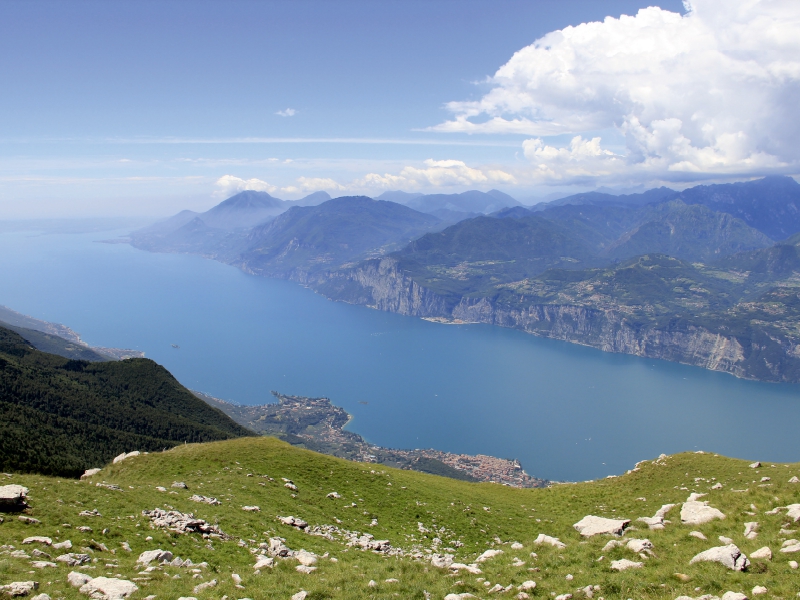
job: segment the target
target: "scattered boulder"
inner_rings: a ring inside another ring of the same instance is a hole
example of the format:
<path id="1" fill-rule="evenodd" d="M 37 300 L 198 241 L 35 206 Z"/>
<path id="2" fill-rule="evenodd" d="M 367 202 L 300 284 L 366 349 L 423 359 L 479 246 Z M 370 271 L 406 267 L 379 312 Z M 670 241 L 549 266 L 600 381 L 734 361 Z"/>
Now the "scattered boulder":
<path id="1" fill-rule="evenodd" d="M 41 593 L 31 598 L 31 600 L 51 600 L 50 596 L 49 595 L 45 593 Z"/>
<path id="2" fill-rule="evenodd" d="M 783 542 L 781 550 L 780 549 L 781 553 L 791 553 L 800 552 L 800 542 L 795 539 L 790 539 Z"/>
<path id="3" fill-rule="evenodd" d="M 733 539 L 726 536 L 719 535 L 718 538 L 721 543 L 725 545 L 728 545 L 733 544 Z"/>
<path id="4" fill-rule="evenodd" d="M 302 590 L 291 596 L 291 600 L 305 600 L 308 594 L 306 591 Z"/>
<path id="5" fill-rule="evenodd" d="M 655 514 L 653 517 L 640 517 L 636 521 L 646 523 L 650 529 L 657 530 L 664 529 L 665 519 L 666 514 L 677 505 L 674 504 L 665 504 Z"/>
<path id="6" fill-rule="evenodd" d="M 690 564 L 701 562 L 717 562 L 732 570 L 741 571 L 745 571 L 750 564 L 748 559 L 734 543 L 724 546 L 715 547 L 700 553 L 695 556 L 690 560 Z"/>
<path id="7" fill-rule="evenodd" d="M 193 514 L 189 513 L 184 514 L 177 511 L 167 511 L 157 508 L 151 511 L 143 510 L 142 515 L 149 518 L 153 527 L 161 527 L 179 533 L 199 533 L 219 536 L 222 538 L 228 538 L 217 526 L 209 524 L 204 520 L 195 518 Z"/>
<path id="8" fill-rule="evenodd" d="M 759 526 L 759 522 L 746 522 L 745 525 L 744 537 L 747 539 L 755 539 L 757 536 L 757 530 Z"/>
<path id="9" fill-rule="evenodd" d="M 18 518 L 19 521 L 24 523 L 30 525 L 40 524 L 42 522 L 40 520 L 30 517 L 24 515 L 20 515 Z"/>
<path id="10" fill-rule="evenodd" d="M 142 453 L 139 451 L 133 451 L 129 453 L 122 453 L 113 459 L 112 464 L 117 464 L 129 458 L 137 456 Z"/>
<path id="11" fill-rule="evenodd" d="M 299 551 L 294 553 L 294 558 L 302 565 L 308 566 L 312 566 L 316 564 L 318 560 L 316 555 L 312 553 L 308 552 L 304 550 Z"/>
<path id="12" fill-rule="evenodd" d="M 308 523 L 302 519 L 291 516 L 284 517 L 278 516 L 278 520 L 282 523 L 300 529 L 304 529 L 308 527 Z"/>
<path id="13" fill-rule="evenodd" d="M 32 536 L 24 539 L 22 542 L 23 545 L 36 543 L 51 546 L 53 542 L 51 538 L 42 536 Z"/>
<path id="14" fill-rule="evenodd" d="M 800 483 L 800 479 L 796 476 L 793 476 L 793 477 L 789 479 L 788 483 L 794 484 L 795 483 Z"/>
<path id="15" fill-rule="evenodd" d="M 215 579 L 210 581 L 201 583 L 194 587 L 193 592 L 197 594 L 203 591 L 217 586 L 217 580 Z"/>
<path id="16" fill-rule="evenodd" d="M 285 545 L 283 540 L 279 538 L 269 538 L 269 547 L 268 551 L 271 556 L 276 557 L 287 557 L 291 555 L 292 551 Z"/>
<path id="17" fill-rule="evenodd" d="M 289 489 L 293 491 L 298 491 L 298 489 L 296 485 L 293 482 L 289 481 L 284 484 L 284 487 Z"/>
<path id="18" fill-rule="evenodd" d="M 184 489 L 188 489 L 187 483 L 183 482 L 174 481 L 171 485 L 172 488 Z"/>
<path id="19" fill-rule="evenodd" d="M 93 468 L 87 470 L 81 475 L 80 479 L 83 480 L 87 479 L 93 476 L 101 471 L 101 469 L 99 468 Z"/>
<path id="20" fill-rule="evenodd" d="M 29 489 L 19 485 L 11 484 L 13 485 L 0 486 L 0 511 L 7 510 L 21 510 L 27 507 L 26 499 Z"/>
<path id="21" fill-rule="evenodd" d="M 263 568 L 274 568 L 274 558 L 265 556 L 259 556 L 257 561 L 255 565 L 254 564 L 254 569 L 259 570 Z"/>
<path id="22" fill-rule="evenodd" d="M 326 498 L 336 499 L 340 499 L 342 496 L 338 493 L 334 491 L 327 494 Z"/>
<path id="23" fill-rule="evenodd" d="M 762 595 L 767 593 L 767 588 L 763 586 L 755 586 L 752 590 L 752 595 Z"/>
<path id="24" fill-rule="evenodd" d="M 626 519 L 611 519 L 590 515 L 585 517 L 572 526 L 584 537 L 591 537 L 595 535 L 608 534 L 620 536 L 626 527 L 630 524 L 630 520 Z"/>
<path id="25" fill-rule="evenodd" d="M 634 552 L 639 553 L 651 553 L 653 546 L 652 542 L 648 539 L 631 539 L 626 543 L 626 548 Z"/>
<path id="26" fill-rule="evenodd" d="M 57 549 L 67 549 L 67 550 L 72 548 L 72 542 L 69 540 L 65 540 L 64 542 L 54 543 L 52 544 L 52 548 Z"/>
<path id="27" fill-rule="evenodd" d="M 73 571 L 68 574 L 67 579 L 68 583 L 74 587 L 80 587 L 91 581 L 92 577 L 83 573 Z"/>
<path id="28" fill-rule="evenodd" d="M 147 551 L 140 554 L 137 560 L 137 564 L 148 565 L 155 560 L 158 564 L 165 561 L 169 562 L 173 560 L 174 556 L 172 552 L 159 549 Z"/>
<path id="29" fill-rule="evenodd" d="M 481 569 L 475 564 L 452 563 L 449 567 L 451 571 L 458 572 L 464 570 L 472 574 L 478 575 L 482 573 Z"/>
<path id="30" fill-rule="evenodd" d="M 0 591 L 5 592 L 6 595 L 13 597 L 25 596 L 38 589 L 39 583 L 34 581 L 23 581 L 18 582 L 13 582 L 6 585 L 0 586 Z"/>
<path id="31" fill-rule="evenodd" d="M 317 570 L 317 567 L 311 566 L 301 565 L 299 565 L 295 567 L 295 571 L 306 574 L 310 574 Z"/>
<path id="32" fill-rule="evenodd" d="M 619 559 L 621 560 L 611 561 L 610 568 L 617 571 L 621 571 L 634 568 L 641 568 L 644 564 L 641 562 L 637 562 L 626 559 Z"/>
<path id="33" fill-rule="evenodd" d="M 139 589 L 133 582 L 116 578 L 98 577 L 92 579 L 80 587 L 80 592 L 88 595 L 95 600 L 121 600 L 129 596 Z"/>
<path id="34" fill-rule="evenodd" d="M 712 490 L 718 490 L 723 488 L 723 484 L 718 482 L 712 486 L 711 487 Z"/>
<path id="35" fill-rule="evenodd" d="M 433 554 L 431 557 L 431 562 L 432 566 L 439 568 L 450 568 L 454 564 L 453 559 L 453 555 L 449 554 Z"/>
<path id="36" fill-rule="evenodd" d="M 242 509 L 243 510 L 247 512 L 260 512 L 260 507 L 258 506 L 243 506 Z"/>
<path id="37" fill-rule="evenodd" d="M 73 567 L 89 562 L 91 559 L 90 555 L 86 554 L 78 554 L 71 553 L 58 556 L 55 560 L 58 562 L 62 562 L 67 564 L 68 566 Z"/>
<path id="38" fill-rule="evenodd" d="M 792 504 L 787 506 L 787 517 L 791 519 L 795 522 L 800 521 L 800 504 Z"/>
<path id="39" fill-rule="evenodd" d="M 609 552 L 615 548 L 624 545 L 619 540 L 615 540 L 613 539 L 608 541 L 604 547 L 602 548 L 601 552 L 605 553 Z"/>
<path id="40" fill-rule="evenodd" d="M 729 591 L 722 595 L 722 600 L 748 600 L 748 598 L 744 593 L 736 592 Z"/>
<path id="41" fill-rule="evenodd" d="M 692 537 L 694 537 L 703 541 L 707 541 L 707 537 L 701 532 L 697 531 L 691 531 L 688 535 Z"/>
<path id="42" fill-rule="evenodd" d="M 752 463 L 748 466 L 751 468 L 761 468 L 762 465 L 759 461 Z"/>
<path id="43" fill-rule="evenodd" d="M 83 517 L 102 517 L 102 514 L 96 509 L 93 509 L 89 510 L 84 510 L 79 513 L 78 516 Z"/>
<path id="44" fill-rule="evenodd" d="M 504 553 L 502 550 L 493 549 L 489 549 L 484 552 L 479 556 L 475 560 L 476 563 L 480 563 L 495 557 Z"/>
<path id="45" fill-rule="evenodd" d="M 708 502 L 699 501 L 692 498 L 697 496 L 693 493 L 688 500 L 682 506 L 680 514 L 682 523 L 690 525 L 700 525 L 711 521 L 715 519 L 725 519 L 726 517 L 721 511 L 708 505 Z"/>
<path id="46" fill-rule="evenodd" d="M 195 494 L 189 497 L 190 501 L 212 505 L 221 505 L 221 502 L 217 499 L 213 497 L 209 497 L 201 495 Z"/>
<path id="47" fill-rule="evenodd" d="M 751 553 L 750 556 L 751 559 L 768 560 L 772 560 L 772 552 L 769 547 L 765 546 Z"/>
<path id="48" fill-rule="evenodd" d="M 518 589 L 522 591 L 530 591 L 534 589 L 535 589 L 537 584 L 533 581 L 532 580 L 528 580 L 523 582 L 519 587 L 518 585 Z"/>
<path id="49" fill-rule="evenodd" d="M 58 567 L 56 563 L 49 561 L 33 561 L 30 563 L 33 568 L 45 569 L 43 568 L 53 568 Z"/>
<path id="50" fill-rule="evenodd" d="M 557 538 L 553 537 L 543 534 L 539 534 L 535 540 L 534 539 L 534 544 L 539 545 L 544 545 L 542 544 L 550 545 L 557 548 L 565 548 L 566 544 L 562 542 Z"/>
<path id="51" fill-rule="evenodd" d="M 518 542 L 513 542 L 510 547 L 514 550 L 520 550 L 524 548 L 523 544 L 522 544 Z"/>

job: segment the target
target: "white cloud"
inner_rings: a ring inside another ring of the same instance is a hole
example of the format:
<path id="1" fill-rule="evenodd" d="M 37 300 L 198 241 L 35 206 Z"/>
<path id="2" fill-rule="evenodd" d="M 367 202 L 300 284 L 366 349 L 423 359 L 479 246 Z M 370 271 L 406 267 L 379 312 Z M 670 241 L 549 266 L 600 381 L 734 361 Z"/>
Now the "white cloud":
<path id="1" fill-rule="evenodd" d="M 455 118 L 430 129 L 443 132 L 527 134 L 536 137 L 523 143 L 524 154 L 534 164 L 533 179 L 564 181 L 582 177 L 613 178 L 625 177 L 674 179 L 701 174 L 744 175 L 800 169 L 800 121 L 797 117 L 800 95 L 800 3 L 796 0 L 694 0 L 685 16 L 655 7 L 640 10 L 636 16 L 623 16 L 554 31 L 519 51 L 488 82 L 494 87 L 478 101 L 449 103 Z M 602 150 L 600 138 L 612 133 L 625 138 L 625 155 Z M 556 148 L 539 138 L 559 134 L 577 134 L 567 148 Z"/>
<path id="2" fill-rule="evenodd" d="M 298 113 L 295 109 L 291 108 L 286 108 L 288 109 L 278 111 L 274 114 L 284 117 L 291 117 Z"/>
<path id="3" fill-rule="evenodd" d="M 353 182 L 352 187 L 363 189 L 419 189 L 460 186 L 471 186 L 496 183 L 505 184 L 512 184 L 516 182 L 515 178 L 510 174 L 500 170 L 492 169 L 484 170 L 467 166 L 464 162 L 456 160 L 438 160 L 429 159 L 424 162 L 425 168 L 406 166 L 397 174 L 383 174 L 371 173 Z"/>
<path id="4" fill-rule="evenodd" d="M 217 191 L 214 192 L 213 196 L 227 198 L 239 192 L 247 190 L 262 191 L 271 193 L 277 190 L 277 186 L 272 185 L 262 180 L 254 178 L 246 180 L 232 175 L 225 175 L 216 180 Z"/>

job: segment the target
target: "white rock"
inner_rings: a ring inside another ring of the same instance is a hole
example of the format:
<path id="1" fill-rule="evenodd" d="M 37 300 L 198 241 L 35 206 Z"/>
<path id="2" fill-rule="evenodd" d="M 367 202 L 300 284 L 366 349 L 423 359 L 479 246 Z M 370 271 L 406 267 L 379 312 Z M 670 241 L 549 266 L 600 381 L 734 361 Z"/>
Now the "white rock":
<path id="1" fill-rule="evenodd" d="M 491 594 L 498 593 L 504 591 L 504 587 L 500 584 L 496 584 L 488 590 L 488 593 Z"/>
<path id="2" fill-rule="evenodd" d="M 295 567 L 295 570 L 301 573 L 308 574 L 312 573 L 318 568 L 316 567 L 303 565 L 299 565 Z"/>
<path id="3" fill-rule="evenodd" d="M 800 542 L 797 542 L 797 540 L 789 540 L 795 543 L 786 545 L 780 549 L 781 553 L 791 553 L 800 552 Z M 783 543 L 786 544 L 786 542 Z"/>
<path id="4" fill-rule="evenodd" d="M 327 498 L 335 499 L 339 499 L 342 497 L 339 493 L 334 491 L 327 494 Z"/>
<path id="5" fill-rule="evenodd" d="M 277 516 L 278 520 L 284 524 L 292 526 L 300 529 L 304 529 L 308 527 L 308 523 L 302 519 L 291 516 L 283 517 Z"/>
<path id="6" fill-rule="evenodd" d="M 47 568 L 53 568 L 58 566 L 56 563 L 48 561 L 33 561 L 29 564 L 33 567 L 42 569 Z"/>
<path id="7" fill-rule="evenodd" d="M 52 539 L 48 537 L 38 536 L 31 536 L 33 537 L 28 537 L 23 540 L 21 544 L 31 544 L 36 543 L 45 545 L 50 546 L 52 545 Z"/>
<path id="8" fill-rule="evenodd" d="M 708 505 L 708 502 L 692 501 L 687 501 L 682 506 L 680 515 L 682 523 L 690 525 L 698 525 L 706 523 L 716 519 L 726 519 L 725 515 L 719 510 Z"/>
<path id="9" fill-rule="evenodd" d="M 389 578 L 385 580 L 385 583 L 399 583 L 399 580 L 395 578 Z"/>
<path id="10" fill-rule="evenodd" d="M 184 489 L 188 489 L 188 486 L 183 482 L 174 481 L 171 485 L 172 488 Z"/>
<path id="11" fill-rule="evenodd" d="M 711 487 L 712 490 L 718 490 L 723 488 L 723 484 L 718 482 Z"/>
<path id="12" fill-rule="evenodd" d="M 639 553 L 645 552 L 649 553 L 654 547 L 652 543 L 649 539 L 630 539 L 626 544 L 626 548 L 634 552 Z"/>
<path id="13" fill-rule="evenodd" d="M 260 507 L 258 506 L 243 506 L 242 509 L 243 510 L 247 512 L 260 512 Z"/>
<path id="14" fill-rule="evenodd" d="M 706 541 L 707 537 L 701 532 L 697 531 L 691 531 L 688 535 L 704 541 Z"/>
<path id="15" fill-rule="evenodd" d="M 297 486 L 293 483 L 292 482 L 288 482 L 284 484 L 284 487 L 289 489 L 293 491 L 297 491 L 298 490 Z"/>
<path id="16" fill-rule="evenodd" d="M 68 574 L 67 579 L 68 583 L 74 587 L 80 587 L 92 580 L 92 577 L 87 575 L 83 573 L 73 571 Z"/>
<path id="17" fill-rule="evenodd" d="M 166 492 L 167 490 L 165 487 L 161 486 L 156 486 L 155 489 L 160 492 Z"/>
<path id="18" fill-rule="evenodd" d="M 83 475 L 81 475 L 80 479 L 82 480 L 87 479 L 93 476 L 101 471 L 101 469 L 99 468 L 93 468 L 85 471 Z"/>
<path id="19" fill-rule="evenodd" d="M 677 505 L 674 504 L 665 504 L 655 514 L 653 517 L 641 517 L 637 519 L 637 521 L 646 523 L 650 529 L 658 530 L 659 529 L 664 529 L 664 522 L 666 514 Z"/>
<path id="20" fill-rule="evenodd" d="M 748 600 L 748 598 L 745 594 L 737 592 L 729 591 L 722 595 L 722 600 Z"/>
<path id="21" fill-rule="evenodd" d="M 750 556 L 751 559 L 759 559 L 772 560 L 772 550 L 766 546 L 752 552 Z"/>
<path id="22" fill-rule="evenodd" d="M 787 506 L 787 517 L 791 519 L 796 522 L 800 519 L 800 504 L 793 504 Z"/>
<path id="23" fill-rule="evenodd" d="M 728 545 L 733 544 L 733 539 L 725 536 L 720 535 L 718 538 L 721 543 L 725 545 Z"/>
<path id="24" fill-rule="evenodd" d="M 759 461 L 752 463 L 748 466 L 751 468 L 760 468 L 762 465 Z"/>
<path id="25" fill-rule="evenodd" d="M 0 486 L 0 506 L 20 507 L 24 505 L 26 496 L 29 492 L 28 488 L 16 484 L 12 485 Z"/>
<path id="26" fill-rule="evenodd" d="M 536 585 L 535 581 L 529 580 L 527 580 L 522 583 L 518 588 L 519 590 L 524 591 L 530 591 L 536 588 L 537 583 Z"/>
<path id="27" fill-rule="evenodd" d="M 475 598 L 475 596 L 469 593 L 462 593 L 458 594 L 456 593 L 447 594 L 444 598 L 444 600 L 467 600 L 471 598 Z"/>
<path id="28" fill-rule="evenodd" d="M 174 557 L 172 552 L 159 549 L 147 551 L 140 554 L 137 560 L 137 564 L 148 565 L 155 560 L 159 564 L 163 561 L 172 561 Z"/>
<path id="29" fill-rule="evenodd" d="M 64 540 L 66 541 L 52 544 L 53 549 L 67 549 L 67 550 L 72 548 L 72 544 L 71 540 Z"/>
<path id="30" fill-rule="evenodd" d="M 297 561 L 303 565 L 308 566 L 312 566 L 316 564 L 318 559 L 315 554 L 302 550 L 295 553 L 294 557 Z"/>
<path id="31" fill-rule="evenodd" d="M 42 593 L 32 597 L 31 600 L 51 600 L 50 596 L 46 593 Z"/>
<path id="32" fill-rule="evenodd" d="M 274 557 L 260 556 L 254 566 L 254 569 L 270 568 L 274 568 Z"/>
<path id="33" fill-rule="evenodd" d="M 793 477 L 789 479 L 788 483 L 792 483 L 792 484 L 796 483 L 800 483 L 800 478 L 799 480 L 797 476 L 793 476 Z"/>
<path id="34" fill-rule="evenodd" d="M 755 586 L 752 590 L 752 595 L 762 595 L 767 593 L 767 588 L 763 586 Z"/>
<path id="35" fill-rule="evenodd" d="M 627 559 L 619 559 L 621 560 L 611 561 L 610 568 L 614 570 L 621 571 L 633 568 L 640 568 L 643 566 L 643 562 L 637 562 L 631 561 Z"/>
<path id="36" fill-rule="evenodd" d="M 689 495 L 689 496 L 686 501 L 687 502 L 692 502 L 697 501 L 701 498 L 702 498 L 708 495 L 705 493 L 700 493 L 694 492 Z"/>
<path id="37" fill-rule="evenodd" d="M 117 464 L 129 458 L 137 456 L 141 454 L 139 451 L 133 451 L 126 454 L 124 452 L 113 459 L 113 464 Z"/>
<path id="38" fill-rule="evenodd" d="M 201 583 L 194 587 L 193 592 L 197 594 L 203 591 L 217 586 L 218 583 L 216 579 L 210 581 Z"/>
<path id="39" fill-rule="evenodd" d="M 567 594 L 562 594 L 555 597 L 555 600 L 571 600 L 573 597 L 573 595 L 569 593 L 565 593 Z"/>
<path id="40" fill-rule="evenodd" d="M 572 526 L 584 537 L 590 537 L 601 534 L 610 534 L 619 536 L 629 524 L 631 520 L 625 519 L 611 519 L 590 515 L 585 517 Z"/>
<path id="41" fill-rule="evenodd" d="M 798 569 L 798 562 L 793 560 L 788 562 L 790 568 L 794 569 Z"/>
<path id="42" fill-rule="evenodd" d="M 481 574 L 482 572 L 479 567 L 475 564 L 452 563 L 449 568 L 453 571 L 458 572 L 464 570 L 472 574 Z"/>
<path id="43" fill-rule="evenodd" d="M 539 534 L 534 542 L 534 544 L 540 545 L 545 544 L 550 545 L 557 548 L 565 548 L 566 544 L 562 542 L 557 538 L 553 537 L 543 534 Z"/>
<path id="44" fill-rule="evenodd" d="M 715 547 L 700 553 L 695 556 L 690 560 L 690 564 L 698 562 L 717 562 L 732 570 L 743 571 L 749 566 L 750 562 L 735 544 L 730 544 L 725 546 Z"/>
<path id="45" fill-rule="evenodd" d="M 221 505 L 221 502 L 217 498 L 204 496 L 202 495 L 195 494 L 189 497 L 190 501 L 212 505 Z"/>
<path id="46" fill-rule="evenodd" d="M 453 555 L 449 554 L 433 554 L 431 557 L 431 562 L 432 566 L 439 568 L 450 568 L 454 564 L 453 559 Z"/>
<path id="47" fill-rule="evenodd" d="M 489 549 L 484 552 L 478 557 L 475 560 L 476 563 L 480 563 L 502 554 L 504 554 L 502 550 L 493 549 Z"/>
<path id="48" fill-rule="evenodd" d="M 612 539 L 613 540 L 609 540 L 601 550 L 601 552 L 605 553 L 609 552 L 615 548 L 625 545 L 621 541 Z"/>
<path id="49" fill-rule="evenodd" d="M 4 591 L 6 595 L 13 597 L 24 596 L 29 594 L 35 590 L 38 589 L 39 583 L 34 581 L 21 581 L 17 582 L 13 582 L 6 585 L 0 586 L 0 591 Z"/>
<path id="50" fill-rule="evenodd" d="M 510 547 L 514 550 L 520 550 L 524 548 L 523 544 L 522 544 L 518 542 L 513 542 Z"/>
<path id="51" fill-rule="evenodd" d="M 748 539 L 754 539 L 757 535 L 757 530 L 759 526 L 759 522 L 746 522 L 745 525 L 744 537 Z"/>
<path id="52" fill-rule="evenodd" d="M 57 557 L 55 560 L 58 562 L 64 562 L 69 566 L 74 567 L 79 565 L 90 561 L 91 557 L 87 554 L 77 554 L 69 553 Z"/>
<path id="53" fill-rule="evenodd" d="M 97 600 L 120 600 L 126 598 L 138 590 L 138 587 L 132 582 L 116 578 L 98 577 L 87 582 L 80 588 L 80 592 L 88 595 Z"/>
<path id="54" fill-rule="evenodd" d="M 308 594 L 306 591 L 302 590 L 294 594 L 291 598 L 291 600 L 305 600 Z"/>

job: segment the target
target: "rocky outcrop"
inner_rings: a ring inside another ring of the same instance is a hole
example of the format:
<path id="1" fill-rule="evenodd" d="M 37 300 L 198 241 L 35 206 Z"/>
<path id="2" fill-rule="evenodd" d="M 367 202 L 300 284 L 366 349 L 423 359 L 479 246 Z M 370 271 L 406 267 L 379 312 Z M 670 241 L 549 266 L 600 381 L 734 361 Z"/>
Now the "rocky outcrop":
<path id="1" fill-rule="evenodd" d="M 410 316 L 445 319 L 471 323 L 484 323 L 523 330 L 531 334 L 589 346 L 608 352 L 622 353 L 683 363 L 732 374 L 738 377 L 776 381 L 793 381 L 792 376 L 787 379 L 784 368 L 753 358 L 766 351 L 766 346 L 751 343 L 747 346 L 738 338 L 683 319 L 676 319 L 657 324 L 642 323 L 618 308 L 600 308 L 575 304 L 533 303 L 522 308 L 504 303 L 493 297 L 457 297 L 437 293 L 415 281 L 394 256 L 366 261 L 355 267 L 318 275 L 312 279 L 304 278 L 302 282 L 329 298 Z M 800 346 L 791 348 L 778 339 L 765 340 L 771 356 L 778 354 L 788 363 L 796 362 Z"/>

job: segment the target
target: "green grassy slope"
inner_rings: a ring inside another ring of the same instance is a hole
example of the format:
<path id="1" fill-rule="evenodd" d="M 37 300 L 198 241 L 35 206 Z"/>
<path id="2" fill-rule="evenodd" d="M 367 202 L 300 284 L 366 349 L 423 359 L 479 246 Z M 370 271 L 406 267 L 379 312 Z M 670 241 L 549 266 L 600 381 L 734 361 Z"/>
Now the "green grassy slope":
<path id="1" fill-rule="evenodd" d="M 297 449 L 271 438 L 249 438 L 206 444 L 181 446 L 165 452 L 136 457 L 105 468 L 90 481 L 76 482 L 41 476 L 15 475 L 2 483 L 18 483 L 31 488 L 28 515 L 42 522 L 28 526 L 9 513 L 0 525 L 0 543 L 31 551 L 35 546 L 21 546 L 23 537 L 46 535 L 55 541 L 72 540 L 74 552 L 88 552 L 94 560 L 84 567 L 59 566 L 31 572 L 30 560 L 0 553 L 0 584 L 34 578 L 51 597 L 76 598 L 83 597 L 64 582 L 69 571 L 139 580 L 134 600 L 152 595 L 162 598 L 289 598 L 303 588 L 312 599 L 422 598 L 442 599 L 446 594 L 468 592 L 480 598 L 513 597 L 519 591 L 489 595 L 485 583 L 517 586 L 528 579 L 537 582 L 532 598 L 569 593 L 582 599 L 582 587 L 598 585 L 594 598 L 673 599 L 683 594 L 695 597 L 708 593 L 720 596 L 727 590 L 749 593 L 756 584 L 766 586 L 770 597 L 790 598 L 800 592 L 800 573 L 788 564 L 799 555 L 779 553 L 783 541 L 798 534 L 781 532 L 781 528 L 798 529 L 783 513 L 764 514 L 775 507 L 800 502 L 800 485 L 788 481 L 800 473 L 800 465 L 770 465 L 751 470 L 746 462 L 705 454 L 683 454 L 640 464 L 637 470 L 618 478 L 528 490 L 459 481 L 342 460 Z M 571 526 L 587 514 L 635 520 L 623 539 L 647 538 L 654 544 L 654 556 L 644 559 L 623 547 L 602 551 L 611 537 L 603 535 L 583 540 Z M 305 533 L 277 521 L 277 515 L 303 518 L 311 525 L 334 525 L 350 531 L 367 532 L 407 552 L 405 557 L 385 556 Z M 681 525 L 679 505 L 666 515 L 670 521 L 662 531 L 649 530 L 635 518 L 653 515 L 665 503 L 682 503 L 691 492 L 707 493 L 706 499 L 727 517 L 702 525 Z M 140 511 L 173 507 L 218 525 L 231 539 L 223 540 L 153 529 Z M 718 535 L 729 536 L 747 554 L 768 545 L 775 555 L 771 561 L 755 559 L 749 570 L 740 574 L 713 563 L 688 564 L 693 555 L 719 544 Z M 281 537 L 292 550 L 306 549 L 320 556 L 315 573 L 297 573 L 295 559 L 277 560 L 275 567 L 254 574 L 255 552 L 270 537 Z M 210 564 L 197 580 L 188 569 L 166 566 L 146 574 L 134 564 L 141 551 L 164 548 L 185 559 Z M 434 567 L 427 558 L 429 549 L 452 547 L 457 562 L 469 563 L 490 547 L 504 553 L 480 564 L 481 574 L 454 573 Z M 643 562 L 642 568 L 619 573 L 610 569 L 610 561 L 622 558 Z M 533 544 L 539 533 L 560 538 L 568 547 L 560 549 Z M 192 494 L 216 497 L 222 504 L 214 506 L 189 501 Z M 757 539 L 744 539 L 744 523 L 759 521 Z M 194 585 L 216 579 L 218 586 L 194 594 Z M 78 512 L 97 508 L 102 517 L 79 517 Z M 116 483 L 123 492 L 94 486 L 96 482 Z M 242 576 L 244 589 L 234 588 L 233 573 Z M 297 492 L 284 487 L 282 477 L 295 481 Z M 187 483 L 189 490 L 169 488 L 175 480 Z M 702 531 L 707 542 L 688 536 L 692 530 Z M 260 513 L 244 512 L 241 506 L 260 506 Z M 53 556 L 67 552 L 40 547 Z M 90 526 L 92 532 L 78 532 L 77 526 Z M 130 543 L 131 553 L 122 549 L 121 542 Z M 327 498 L 335 490 L 342 498 Z M 417 548 L 420 559 L 409 556 Z"/>
<path id="2" fill-rule="evenodd" d="M 102 362 L 112 360 L 111 357 L 102 355 L 87 347 L 76 344 L 58 336 L 35 330 L 16 326 L 0 321 L 0 326 L 19 334 L 33 346 L 38 350 L 51 354 L 55 354 L 67 358 L 78 360 L 83 360 L 97 362 Z"/>
<path id="3" fill-rule="evenodd" d="M 139 359 L 99 363 L 69 359 L 35 350 L 20 335 L 0 327 L 0 469 L 22 470 L 76 476 L 86 469 L 106 462 L 117 454 L 134 450 L 158 450 L 180 443 L 218 440 L 250 434 L 220 411 L 202 402 L 182 386 L 162 367 L 151 360 Z"/>

